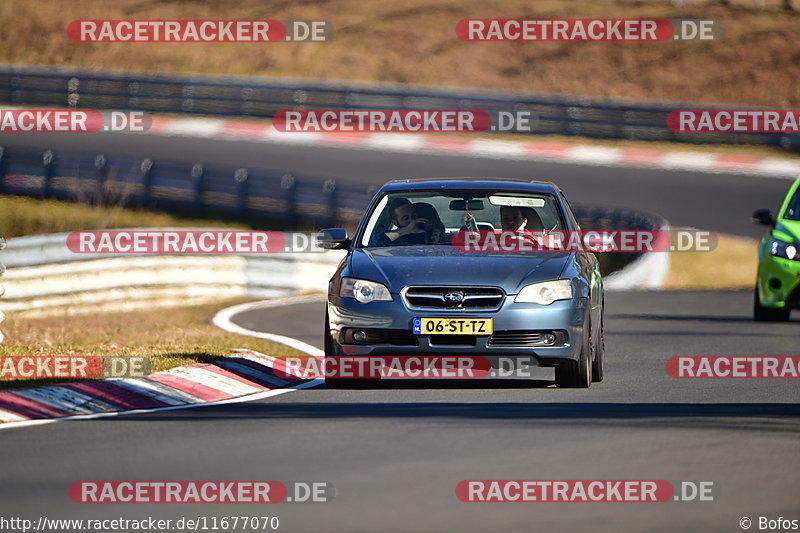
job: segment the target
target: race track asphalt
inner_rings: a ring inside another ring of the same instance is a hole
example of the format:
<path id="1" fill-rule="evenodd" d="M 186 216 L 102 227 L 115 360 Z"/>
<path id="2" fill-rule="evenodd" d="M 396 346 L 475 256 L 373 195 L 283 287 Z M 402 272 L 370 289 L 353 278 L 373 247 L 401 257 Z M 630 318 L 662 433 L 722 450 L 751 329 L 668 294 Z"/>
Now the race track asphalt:
<path id="1" fill-rule="evenodd" d="M 41 150 L 48 149 L 134 157 L 147 157 L 172 161 L 288 172 L 315 179 L 334 179 L 371 186 L 379 186 L 391 179 L 438 176 L 443 177 L 501 177 L 553 181 L 560 186 L 571 203 L 633 208 L 661 215 L 673 224 L 758 238 L 763 234 L 763 227 L 753 225 L 749 220 L 753 211 L 760 208 L 777 209 L 792 181 L 786 179 L 689 171 L 593 166 L 540 161 L 521 161 L 451 155 L 392 153 L 344 148 L 293 146 L 253 141 L 104 133 L 91 134 L 91 141 L 87 142 L 87 134 L 63 133 L 6 134 L 0 134 L 0 146 Z"/>
<path id="2" fill-rule="evenodd" d="M 664 364 L 673 355 L 798 355 L 799 317 L 784 325 L 751 321 L 751 291 L 711 291 L 703 292 L 618 292 L 606 294 L 607 380 L 586 390 L 555 389 L 550 370 L 531 382 L 487 387 L 485 383 L 388 385 L 356 390 L 307 389 L 253 402 L 5 430 L 1 432 L 0 516 L 82 518 L 277 515 L 283 531 L 740 531 L 739 519 L 748 516 L 757 524 L 759 517 L 800 519 L 800 456 L 797 452 L 800 424 L 798 380 L 677 380 L 666 375 Z M 246 143 L 218 143 L 181 139 L 160 143 L 141 137 L 151 149 L 230 164 L 291 168 L 297 173 L 381 182 L 385 177 L 412 174 L 543 176 L 558 182 L 575 202 L 629 206 L 657 212 L 675 223 L 756 237 L 748 219 L 753 208 L 775 204 L 790 182 L 756 177 L 420 156 L 326 149 L 303 150 Z M 153 480 L 265 479 L 283 481 L 328 481 L 338 488 L 337 497 L 328 503 L 265 505 L 82 505 L 71 502 L 66 491 L 75 480 Z M 464 479 L 648 479 L 714 481 L 715 501 L 634 504 L 590 503 L 461 503 L 455 496 L 455 484 Z M 294 337 L 320 347 L 324 308 L 321 301 L 244 313 L 233 320 L 244 327 Z M 137 151 L 146 147 L 114 139 L 119 147 Z"/>

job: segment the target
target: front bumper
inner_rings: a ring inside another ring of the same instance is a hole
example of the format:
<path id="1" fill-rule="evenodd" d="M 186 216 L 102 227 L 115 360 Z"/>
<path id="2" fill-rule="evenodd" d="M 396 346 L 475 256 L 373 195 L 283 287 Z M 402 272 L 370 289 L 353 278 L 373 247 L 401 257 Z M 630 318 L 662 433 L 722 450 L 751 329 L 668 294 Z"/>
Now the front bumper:
<path id="1" fill-rule="evenodd" d="M 566 360 L 577 360 L 583 347 L 584 325 L 589 303 L 588 298 L 578 298 L 553 302 L 548 306 L 514 303 L 512 296 L 507 297 L 501 308 L 492 312 L 468 311 L 413 311 L 408 309 L 397 294 L 393 294 L 393 302 L 374 302 L 362 304 L 352 299 L 329 295 L 328 308 L 329 324 L 334 355 L 482 355 L 494 362 L 503 357 L 516 357 L 527 360 L 532 359 L 539 366 L 554 366 Z M 342 333 L 345 328 L 383 329 L 412 331 L 412 320 L 420 317 L 453 318 L 492 318 L 494 333 L 510 331 L 553 331 L 562 332 L 558 339 L 564 341 L 551 346 L 489 346 L 489 336 L 472 337 L 464 344 L 437 344 L 435 336 L 416 334 L 417 346 L 345 342 Z"/>
<path id="2" fill-rule="evenodd" d="M 758 278 L 760 302 L 763 307 L 780 308 L 787 306 L 800 309 L 800 261 L 786 259 L 767 254 L 759 264 Z"/>

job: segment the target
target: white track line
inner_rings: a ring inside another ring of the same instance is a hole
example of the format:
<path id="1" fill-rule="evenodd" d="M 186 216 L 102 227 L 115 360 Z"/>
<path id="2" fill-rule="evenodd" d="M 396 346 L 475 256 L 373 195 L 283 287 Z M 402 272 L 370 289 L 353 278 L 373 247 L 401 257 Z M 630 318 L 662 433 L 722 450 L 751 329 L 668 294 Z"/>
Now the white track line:
<path id="1" fill-rule="evenodd" d="M 58 418 L 29 420 L 0 424 L 0 430 L 40 425 L 66 421 L 86 420 L 117 416 L 123 416 L 228 404 L 255 401 L 303 389 L 315 387 L 324 384 L 324 379 L 314 379 L 291 387 L 269 390 L 229 399 L 199 404 L 193 404 L 147 409 L 141 409 L 104 413 L 89 414 Z M 250 310 L 321 301 L 325 296 L 319 295 L 284 298 L 259 302 L 253 302 L 239 305 L 224 309 L 216 314 L 211 322 L 215 325 L 233 333 L 261 338 L 289 346 L 313 356 L 323 355 L 322 350 L 293 338 L 273 334 L 258 332 L 241 327 L 231 322 L 230 318 L 237 313 Z"/>
<path id="2" fill-rule="evenodd" d="M 307 295 L 240 304 L 220 311 L 212 318 L 212 324 L 229 332 L 244 335 L 260 338 L 285 345 L 313 356 L 320 356 L 325 355 L 323 351 L 311 345 L 293 338 L 280 335 L 255 331 L 244 328 L 232 322 L 231 318 L 237 314 L 248 311 L 273 307 L 325 301 L 325 295 Z"/>

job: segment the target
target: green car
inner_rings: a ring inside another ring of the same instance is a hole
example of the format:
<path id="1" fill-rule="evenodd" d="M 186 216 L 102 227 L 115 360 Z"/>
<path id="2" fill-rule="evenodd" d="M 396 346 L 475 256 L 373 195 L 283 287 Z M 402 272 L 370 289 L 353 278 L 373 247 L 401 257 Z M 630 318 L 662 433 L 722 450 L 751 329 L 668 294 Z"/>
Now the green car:
<path id="1" fill-rule="evenodd" d="M 761 241 L 759 249 L 759 261 L 754 303 L 754 318 L 758 321 L 788 321 L 792 309 L 800 308 L 800 177 L 791 187 L 775 219 L 769 210 L 761 209 L 753 212 L 752 222 L 770 226 L 769 230 Z"/>

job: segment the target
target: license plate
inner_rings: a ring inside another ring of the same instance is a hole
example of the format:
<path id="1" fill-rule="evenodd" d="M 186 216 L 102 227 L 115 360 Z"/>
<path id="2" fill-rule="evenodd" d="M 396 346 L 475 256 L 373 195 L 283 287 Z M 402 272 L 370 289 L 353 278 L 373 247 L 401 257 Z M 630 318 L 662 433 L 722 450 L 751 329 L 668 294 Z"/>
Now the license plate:
<path id="1" fill-rule="evenodd" d="M 489 318 L 413 318 L 413 333 L 432 335 L 438 334 L 449 335 L 491 335 L 493 332 L 493 319 Z"/>

